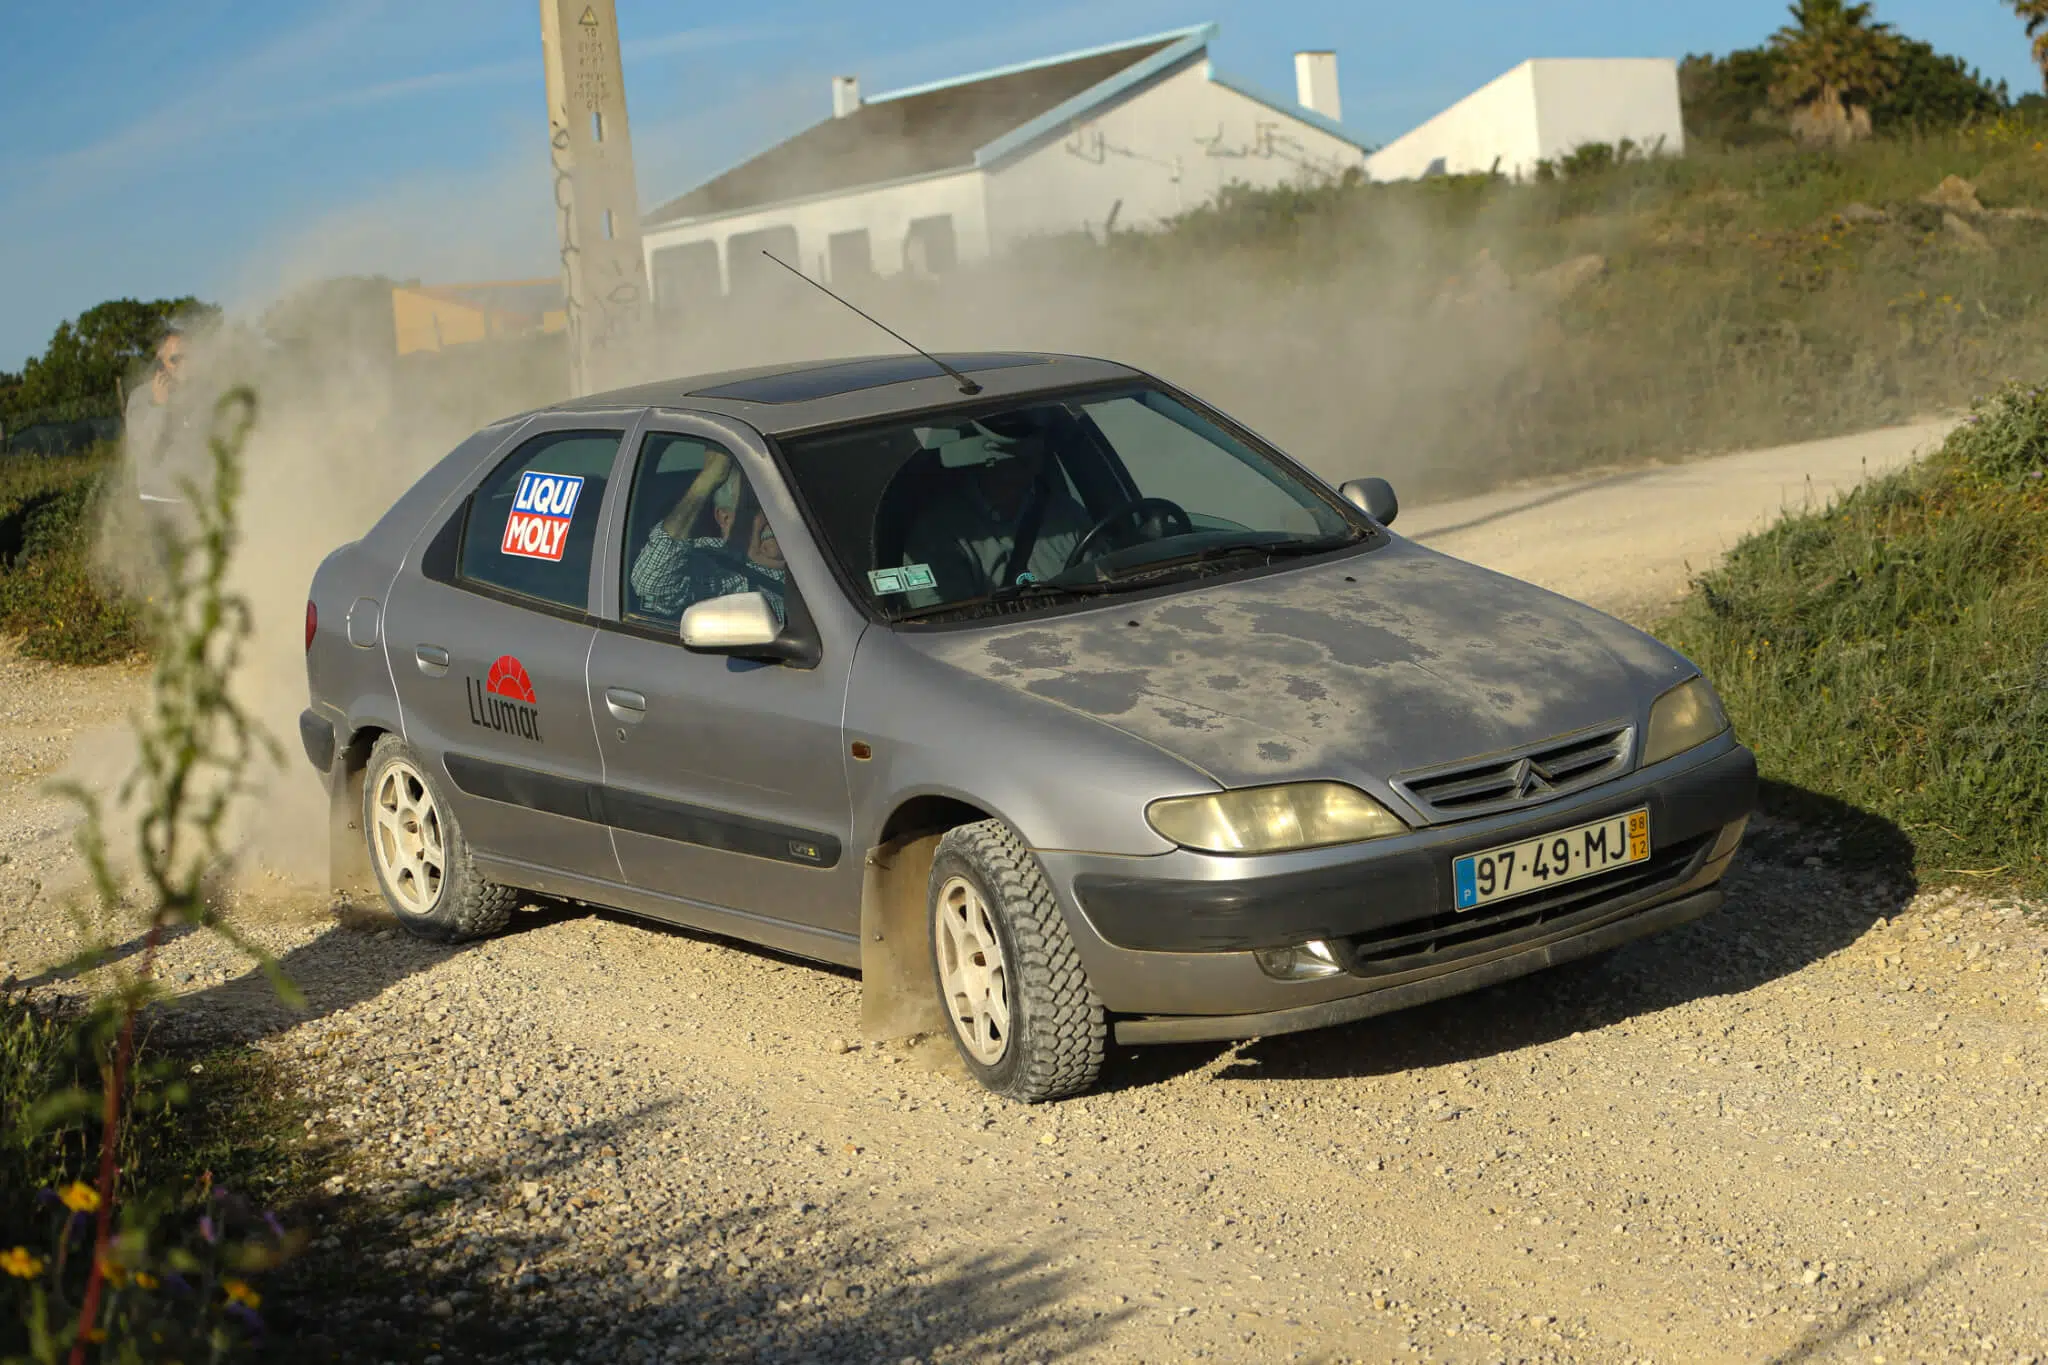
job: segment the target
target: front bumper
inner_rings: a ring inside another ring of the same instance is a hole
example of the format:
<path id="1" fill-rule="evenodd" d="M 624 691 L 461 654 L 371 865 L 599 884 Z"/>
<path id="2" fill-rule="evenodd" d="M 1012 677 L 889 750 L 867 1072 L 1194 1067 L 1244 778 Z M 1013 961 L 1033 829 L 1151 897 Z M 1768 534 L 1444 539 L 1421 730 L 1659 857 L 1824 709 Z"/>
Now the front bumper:
<path id="1" fill-rule="evenodd" d="M 1129 1042 L 1237 1038 L 1319 1027 L 1473 989 L 1592 952 L 1710 911 L 1756 797 L 1755 758 L 1730 736 L 1654 767 L 1536 808 L 1419 830 L 1393 839 L 1294 854 L 1234 859 L 1183 850 L 1150 858 L 1041 851 L 1096 991 L 1109 1010 L 1131 1017 L 1117 1023 L 1117 1038 Z M 1650 808 L 1651 860 L 1461 915 L 1452 904 L 1451 862 L 1462 855 L 1640 807 Z M 1313 940 L 1331 943 L 1345 971 L 1310 981 L 1280 981 L 1261 971 L 1252 950 Z"/>

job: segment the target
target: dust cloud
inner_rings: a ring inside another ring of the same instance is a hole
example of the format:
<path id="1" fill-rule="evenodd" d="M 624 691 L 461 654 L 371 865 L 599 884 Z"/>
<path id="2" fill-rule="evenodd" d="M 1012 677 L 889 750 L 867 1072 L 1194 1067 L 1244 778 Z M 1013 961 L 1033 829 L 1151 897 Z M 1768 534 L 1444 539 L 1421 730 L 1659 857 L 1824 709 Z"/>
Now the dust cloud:
<path id="1" fill-rule="evenodd" d="M 1037 243 L 1001 262 L 965 267 L 943 278 L 881 277 L 839 284 L 847 296 L 929 349 L 1039 349 L 1115 357 L 1182 384 L 1291 451 L 1331 481 L 1373 473 L 1441 495 L 1478 473 L 1443 467 L 1429 453 L 1450 425 L 1511 380 L 1532 340 L 1535 315 L 1483 252 L 1487 223 L 1455 235 L 1403 216 L 1393 201 L 1361 231 L 1285 250 L 1123 235 L 1109 243 L 1083 236 Z M 566 396 L 566 352 L 559 337 L 473 344 L 434 355 L 393 357 L 390 333 L 338 315 L 324 326 L 321 299 L 342 310 L 349 294 L 326 285 L 337 263 L 323 250 L 279 278 L 277 293 L 293 300 L 294 335 L 283 341 L 263 329 L 264 309 L 243 310 L 191 346 L 194 387 L 203 392 L 245 383 L 260 397 L 244 454 L 246 485 L 232 586 L 250 601 L 256 623 L 237 691 L 284 753 L 243 812 L 237 832 L 244 874 L 322 886 L 326 868 L 324 790 L 299 751 L 296 717 L 306 704 L 302 627 L 306 589 L 320 560 L 362 533 L 414 479 L 481 423 Z M 799 281 L 769 279 L 748 296 L 660 317 L 617 373 L 624 380 L 676 377 L 767 363 L 895 351 L 896 343 Z M 448 268 L 449 236 L 435 230 L 421 254 Z M 546 176 L 536 169 L 530 193 L 545 212 Z M 490 278 L 488 267 L 443 278 Z"/>

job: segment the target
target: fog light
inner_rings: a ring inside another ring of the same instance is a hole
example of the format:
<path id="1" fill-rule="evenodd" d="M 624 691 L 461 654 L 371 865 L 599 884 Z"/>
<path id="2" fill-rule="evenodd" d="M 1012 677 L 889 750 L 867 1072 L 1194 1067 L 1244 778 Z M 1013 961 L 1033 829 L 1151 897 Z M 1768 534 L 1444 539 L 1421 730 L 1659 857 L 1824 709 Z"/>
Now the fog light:
<path id="1" fill-rule="evenodd" d="M 1321 940 L 1313 940 L 1298 945 L 1256 950 L 1255 957 L 1262 971 L 1272 977 L 1283 980 L 1306 980 L 1322 978 L 1340 973 L 1343 969 L 1337 961 L 1331 945 Z"/>

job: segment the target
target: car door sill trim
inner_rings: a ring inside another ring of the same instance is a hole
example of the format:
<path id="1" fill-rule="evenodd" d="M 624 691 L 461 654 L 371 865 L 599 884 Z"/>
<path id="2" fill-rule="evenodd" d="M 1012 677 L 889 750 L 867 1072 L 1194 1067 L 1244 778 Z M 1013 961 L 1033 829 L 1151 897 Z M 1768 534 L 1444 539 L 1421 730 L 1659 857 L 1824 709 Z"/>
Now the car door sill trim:
<path id="1" fill-rule="evenodd" d="M 695 806 L 620 787 L 600 785 L 452 751 L 444 754 L 444 766 L 452 782 L 467 795 L 597 824 L 621 831 L 819 870 L 836 867 L 843 849 L 837 836 L 707 807 Z"/>
<path id="2" fill-rule="evenodd" d="M 726 907 L 607 880 L 565 873 L 555 869 L 477 850 L 473 857 L 486 878 L 552 896 L 574 899 L 692 930 L 720 935 L 814 960 L 849 967 L 859 966 L 859 936 Z"/>

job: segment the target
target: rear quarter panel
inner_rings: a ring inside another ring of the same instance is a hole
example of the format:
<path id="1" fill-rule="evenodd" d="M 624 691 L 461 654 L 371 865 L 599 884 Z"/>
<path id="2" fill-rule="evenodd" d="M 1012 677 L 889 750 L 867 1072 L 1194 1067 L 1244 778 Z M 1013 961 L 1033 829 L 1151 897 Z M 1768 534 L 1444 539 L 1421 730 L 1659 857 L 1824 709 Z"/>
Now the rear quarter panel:
<path id="1" fill-rule="evenodd" d="M 383 640 L 381 616 L 389 586 L 421 538 L 481 464 L 494 457 L 525 425 L 524 419 L 514 419 L 479 430 L 434 465 L 359 539 L 335 549 L 315 571 L 308 595 L 317 613 L 318 629 L 307 651 L 308 688 L 313 708 L 338 727 L 343 742 L 366 727 L 403 733 Z M 348 625 L 351 612 L 365 600 L 380 626 L 367 640 L 360 630 L 351 644 Z"/>

